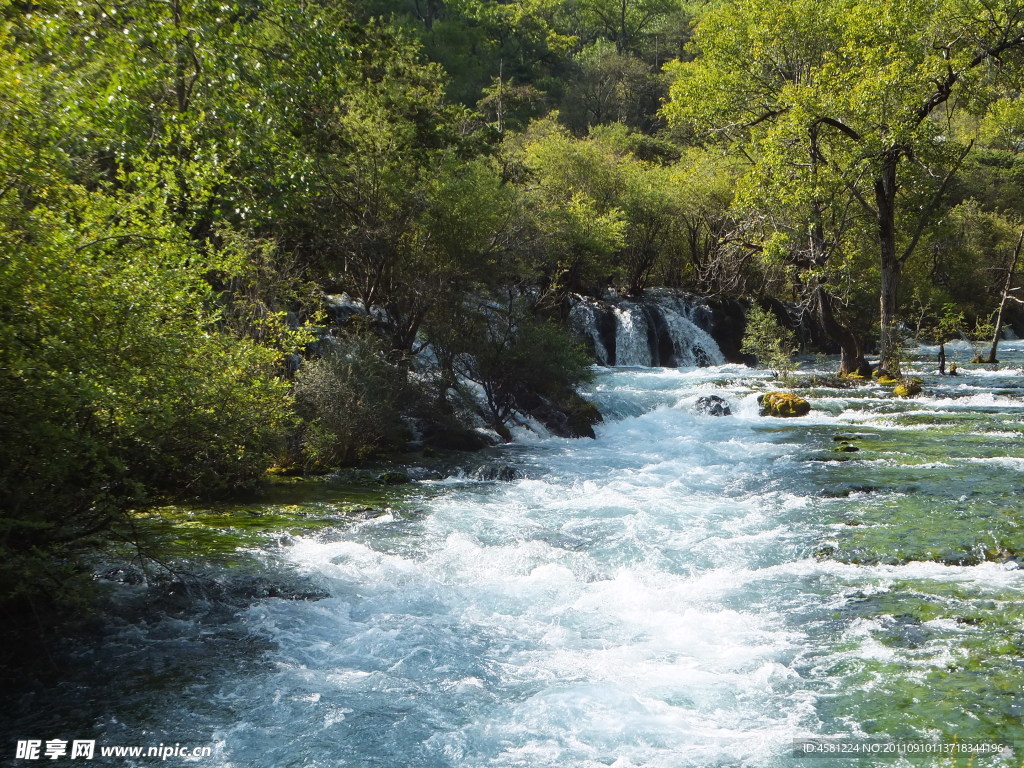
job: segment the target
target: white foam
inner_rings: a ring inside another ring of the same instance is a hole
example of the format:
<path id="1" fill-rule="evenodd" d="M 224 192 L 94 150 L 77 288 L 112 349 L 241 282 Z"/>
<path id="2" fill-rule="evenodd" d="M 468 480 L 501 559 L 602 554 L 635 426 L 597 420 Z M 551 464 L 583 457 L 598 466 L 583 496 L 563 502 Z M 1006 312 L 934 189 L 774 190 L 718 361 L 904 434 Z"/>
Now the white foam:
<path id="1" fill-rule="evenodd" d="M 815 521 L 823 506 L 807 477 L 828 477 L 833 467 L 806 462 L 809 435 L 820 441 L 821 425 L 868 424 L 881 434 L 896 427 L 863 406 L 862 392 L 820 398 L 819 409 L 800 419 L 761 418 L 756 400 L 766 375 L 733 366 L 691 370 L 617 370 L 599 375 L 593 393 L 636 411 L 599 425 L 597 442 L 538 437 L 514 454 L 527 476 L 514 482 L 484 485 L 455 480 L 437 485 L 446 491 L 416 502 L 417 511 L 339 533 L 339 540 L 299 539 L 279 555 L 324 586 L 331 598 L 314 602 L 271 600 L 254 605 L 243 617 L 251 630 L 274 641 L 273 671 L 225 694 L 237 697 L 247 722 L 217 732 L 245 765 L 244 740 L 265 745 L 281 726 L 313 758 L 351 747 L 350 765 L 362 757 L 377 764 L 450 764 L 483 768 L 595 766 L 662 768 L 781 764 L 794 738 L 821 732 L 817 703 L 824 687 L 812 678 L 840 660 L 904 663 L 910 675 L 951 658 L 949 646 L 938 641 L 907 652 L 882 642 L 888 627 L 881 618 L 850 618 L 829 647 L 816 647 L 807 626 L 844 609 L 853 594 L 874 596 L 909 581 L 956 585 L 982 597 L 1024 588 L 1024 571 L 994 562 L 971 567 L 917 561 L 899 565 L 862 565 L 808 557 L 828 537 L 840 538 L 843 527 Z M 900 405 L 945 414 L 964 405 L 1006 408 L 1012 401 L 975 392 Z M 731 403 L 733 416 L 712 418 L 691 412 L 698 395 L 718 392 Z M 899 456 L 844 462 L 843 472 L 901 467 Z M 1024 468 L 1024 458 L 980 456 L 954 460 Z M 954 461 L 931 461 L 912 469 L 947 470 Z M 893 401 L 871 397 L 870 407 Z"/>

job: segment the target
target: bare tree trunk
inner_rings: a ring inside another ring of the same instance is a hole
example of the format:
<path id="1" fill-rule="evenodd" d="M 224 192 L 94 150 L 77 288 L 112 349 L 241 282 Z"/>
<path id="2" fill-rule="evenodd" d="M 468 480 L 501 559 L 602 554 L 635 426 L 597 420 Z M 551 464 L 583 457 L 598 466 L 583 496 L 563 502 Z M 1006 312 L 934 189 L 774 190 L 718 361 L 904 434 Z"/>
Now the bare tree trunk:
<path id="1" fill-rule="evenodd" d="M 881 279 L 880 304 L 880 367 L 893 376 L 899 376 L 901 351 L 897 319 L 898 286 L 902 263 L 897 254 L 895 217 L 896 195 L 896 174 L 899 155 L 890 153 L 883 161 L 883 165 L 874 185 L 877 208 Z"/>
<path id="2" fill-rule="evenodd" d="M 997 350 L 1002 328 L 1004 311 L 1007 300 L 1012 297 L 1010 295 L 1018 261 L 1024 241 L 1024 231 L 1023 229 L 1014 250 L 1007 274 L 995 323 L 995 328 L 990 351 L 988 358 L 988 363 L 993 364 L 997 363 Z"/>
<path id="3" fill-rule="evenodd" d="M 840 375 L 847 375 L 857 373 L 862 373 L 869 367 L 863 355 L 862 347 L 857 336 L 851 329 L 836 318 L 834 310 L 834 299 L 821 286 L 815 290 L 815 309 L 822 326 L 826 332 L 840 346 Z"/>

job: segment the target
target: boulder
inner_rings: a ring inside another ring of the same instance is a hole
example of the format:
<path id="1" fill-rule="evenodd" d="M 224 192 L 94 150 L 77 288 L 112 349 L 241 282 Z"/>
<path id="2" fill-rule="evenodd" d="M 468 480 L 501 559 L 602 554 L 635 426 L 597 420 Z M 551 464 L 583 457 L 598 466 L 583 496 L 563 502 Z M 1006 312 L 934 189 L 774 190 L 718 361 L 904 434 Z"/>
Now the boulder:
<path id="1" fill-rule="evenodd" d="M 766 393 L 758 398 L 762 416 L 789 417 L 796 417 L 806 415 L 811 409 L 810 402 L 792 393 L 774 391 Z"/>
<path id="2" fill-rule="evenodd" d="M 571 391 L 556 399 L 528 390 L 522 390 L 516 393 L 516 403 L 521 410 L 539 421 L 556 436 L 571 438 L 596 438 L 593 426 L 603 420 L 598 407 L 575 392 Z"/>
<path id="3" fill-rule="evenodd" d="M 376 483 L 384 485 L 400 485 L 412 482 L 412 479 L 407 472 L 400 470 L 391 470 L 380 474 L 376 479 Z"/>
<path id="4" fill-rule="evenodd" d="M 511 466 L 507 464 L 485 464 L 478 467 L 471 472 L 469 476 L 479 480 L 490 481 L 511 482 L 522 477 L 521 473 Z"/>
<path id="5" fill-rule="evenodd" d="M 727 400 L 717 395 L 701 396 L 696 402 L 694 406 L 694 412 L 701 415 L 714 416 L 727 416 L 732 414 L 731 408 Z"/>
<path id="6" fill-rule="evenodd" d="M 911 397 L 922 394 L 923 388 L 923 381 L 915 377 L 913 378 L 904 378 L 894 387 L 893 394 L 900 397 Z"/>

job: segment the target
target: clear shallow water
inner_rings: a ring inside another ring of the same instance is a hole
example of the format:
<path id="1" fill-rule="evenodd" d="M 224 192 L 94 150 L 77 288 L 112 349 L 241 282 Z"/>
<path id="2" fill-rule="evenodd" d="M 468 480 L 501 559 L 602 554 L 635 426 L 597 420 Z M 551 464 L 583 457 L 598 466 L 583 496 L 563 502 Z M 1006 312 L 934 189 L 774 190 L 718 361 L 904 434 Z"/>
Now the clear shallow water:
<path id="1" fill-rule="evenodd" d="M 801 420 L 759 418 L 755 395 L 769 386 L 757 373 L 736 365 L 694 370 L 624 369 L 600 373 L 591 393 L 607 416 L 596 441 L 525 438 L 503 455 L 524 477 L 509 484 L 454 480 L 419 483 L 419 500 L 382 517 L 323 533 L 279 540 L 253 555 L 256 571 L 305 583 L 326 597 L 316 600 L 258 599 L 239 611 L 153 608 L 147 621 L 113 625 L 100 648 L 80 653 L 92 676 L 30 699 L 18 728 L 78 727 L 109 743 L 175 742 L 213 745 L 218 766 L 431 766 L 660 768 L 793 765 L 792 739 L 837 733 L 893 738 L 995 739 L 1024 742 L 1024 642 L 1022 494 L 1024 490 L 1024 342 L 1004 346 L 1002 371 L 973 370 L 953 379 L 926 374 L 926 396 L 901 402 L 879 387 L 806 390 L 816 410 Z M 735 415 L 715 419 L 693 413 L 693 402 L 706 393 L 729 399 Z M 972 765 L 1022 765 L 1022 754 Z M 860 451 L 837 453 L 837 433 Z M 817 759 L 813 766 L 873 764 Z"/>

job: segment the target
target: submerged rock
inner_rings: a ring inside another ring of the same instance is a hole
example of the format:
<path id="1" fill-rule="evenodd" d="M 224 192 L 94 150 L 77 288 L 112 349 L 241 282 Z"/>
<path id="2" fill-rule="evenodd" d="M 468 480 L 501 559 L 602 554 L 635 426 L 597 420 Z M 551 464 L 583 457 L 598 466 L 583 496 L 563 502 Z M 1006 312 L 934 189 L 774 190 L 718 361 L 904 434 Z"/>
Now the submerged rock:
<path id="1" fill-rule="evenodd" d="M 567 393 L 557 400 L 531 391 L 521 391 L 516 394 L 516 402 L 523 411 L 539 421 L 556 436 L 571 438 L 596 438 L 593 425 L 603 422 L 603 418 L 597 405 L 575 392 Z"/>
<path id="2" fill-rule="evenodd" d="M 391 470 L 381 474 L 376 478 L 376 482 L 383 485 L 398 485 L 410 483 L 412 479 L 407 472 L 399 470 Z"/>
<path id="3" fill-rule="evenodd" d="M 486 464 L 478 467 L 469 474 L 475 479 L 487 481 L 511 482 L 522 477 L 519 471 L 507 464 Z"/>
<path id="4" fill-rule="evenodd" d="M 701 396 L 696 402 L 693 409 L 695 413 L 702 415 L 713 416 L 727 416 L 732 414 L 731 408 L 727 400 L 717 395 Z"/>
<path id="5" fill-rule="evenodd" d="M 772 391 L 758 397 L 758 401 L 761 408 L 761 415 L 765 416 L 786 417 L 796 417 L 806 415 L 811 409 L 810 403 L 806 400 L 791 393 Z"/>

